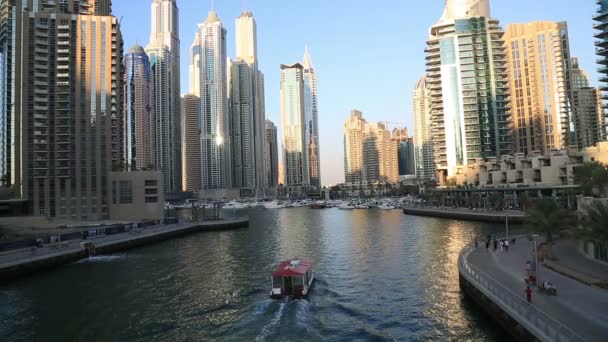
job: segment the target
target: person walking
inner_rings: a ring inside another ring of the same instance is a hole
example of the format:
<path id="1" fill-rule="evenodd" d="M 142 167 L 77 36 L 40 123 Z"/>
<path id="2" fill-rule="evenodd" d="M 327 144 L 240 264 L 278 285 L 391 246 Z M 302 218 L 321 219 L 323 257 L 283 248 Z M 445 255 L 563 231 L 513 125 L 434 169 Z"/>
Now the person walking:
<path id="1" fill-rule="evenodd" d="M 498 241 L 495 239 L 494 238 L 493 244 L 493 248 L 494 252 L 496 252 L 498 247 Z"/>
<path id="2" fill-rule="evenodd" d="M 528 304 L 531 304 L 532 294 L 532 290 L 529 285 L 528 285 L 525 291 Z"/>
<path id="3" fill-rule="evenodd" d="M 486 242 L 486 250 L 489 250 L 490 244 L 490 239 L 487 239 Z"/>
<path id="4" fill-rule="evenodd" d="M 504 243 L 504 239 L 501 239 L 500 242 L 500 251 L 503 252 Z"/>
<path id="5" fill-rule="evenodd" d="M 504 243 L 505 251 L 508 252 L 509 250 L 509 243 L 508 239 L 505 239 Z"/>

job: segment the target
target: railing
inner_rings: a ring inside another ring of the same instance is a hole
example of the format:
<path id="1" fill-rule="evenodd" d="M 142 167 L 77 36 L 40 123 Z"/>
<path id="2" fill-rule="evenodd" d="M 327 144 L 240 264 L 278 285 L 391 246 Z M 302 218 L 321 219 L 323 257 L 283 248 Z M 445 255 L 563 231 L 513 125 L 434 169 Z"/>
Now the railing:
<path id="1" fill-rule="evenodd" d="M 464 247 L 459 254 L 458 263 L 460 274 L 501 308 L 520 324 L 542 341 L 585 341 L 585 339 L 551 316 L 534 305 L 529 303 L 523 298 L 486 273 L 469 263 L 467 259 L 471 252 L 476 249 L 473 241 Z M 526 238 L 526 235 L 513 236 L 519 238 Z"/>

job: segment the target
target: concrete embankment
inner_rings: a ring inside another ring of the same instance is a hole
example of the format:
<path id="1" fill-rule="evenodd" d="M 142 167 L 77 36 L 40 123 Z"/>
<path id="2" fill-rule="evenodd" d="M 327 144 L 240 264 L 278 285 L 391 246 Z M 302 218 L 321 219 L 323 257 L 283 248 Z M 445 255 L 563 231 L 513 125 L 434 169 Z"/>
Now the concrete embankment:
<path id="1" fill-rule="evenodd" d="M 85 240 L 91 242 L 94 247 L 95 255 L 109 254 L 127 250 L 136 247 L 150 244 L 194 233 L 212 231 L 235 229 L 248 226 L 248 218 L 236 218 L 216 221 L 196 222 L 133 231 L 114 235 L 110 235 L 95 239 Z M 34 248 L 26 252 L 14 255 L 5 255 L 0 258 L 0 280 L 12 279 L 83 259 L 89 256 L 89 252 L 79 244 L 83 241 L 77 241 L 58 247 L 50 247 Z"/>
<path id="2" fill-rule="evenodd" d="M 486 212 L 474 211 L 467 209 L 434 208 L 433 208 L 404 208 L 403 213 L 408 215 L 427 216 L 433 217 L 465 220 L 487 222 L 505 223 L 505 216 L 508 216 L 508 223 L 519 224 L 524 222 L 525 215 L 520 212 Z"/>

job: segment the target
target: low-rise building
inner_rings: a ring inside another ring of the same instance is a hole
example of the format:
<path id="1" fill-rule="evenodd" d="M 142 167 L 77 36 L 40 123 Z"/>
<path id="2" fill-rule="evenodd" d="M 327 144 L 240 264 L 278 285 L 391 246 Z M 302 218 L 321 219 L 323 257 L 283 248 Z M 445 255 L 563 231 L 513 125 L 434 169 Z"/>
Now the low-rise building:
<path id="1" fill-rule="evenodd" d="M 164 218 L 164 196 L 162 176 L 160 171 L 135 171 L 131 172 L 110 172 L 110 179 L 111 188 L 110 217 L 111 220 L 126 220 L 130 221 L 151 220 L 159 220 Z"/>

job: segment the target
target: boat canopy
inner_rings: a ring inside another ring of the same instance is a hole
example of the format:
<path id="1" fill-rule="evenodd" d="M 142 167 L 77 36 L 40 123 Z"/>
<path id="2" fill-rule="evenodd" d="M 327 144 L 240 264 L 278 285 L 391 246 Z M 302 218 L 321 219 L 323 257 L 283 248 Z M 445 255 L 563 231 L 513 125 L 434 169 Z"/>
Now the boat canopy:
<path id="1" fill-rule="evenodd" d="M 312 263 L 309 259 L 296 258 L 294 259 L 288 260 L 281 262 L 272 274 L 273 277 L 294 276 L 302 276 L 306 274 L 310 270 Z"/>

